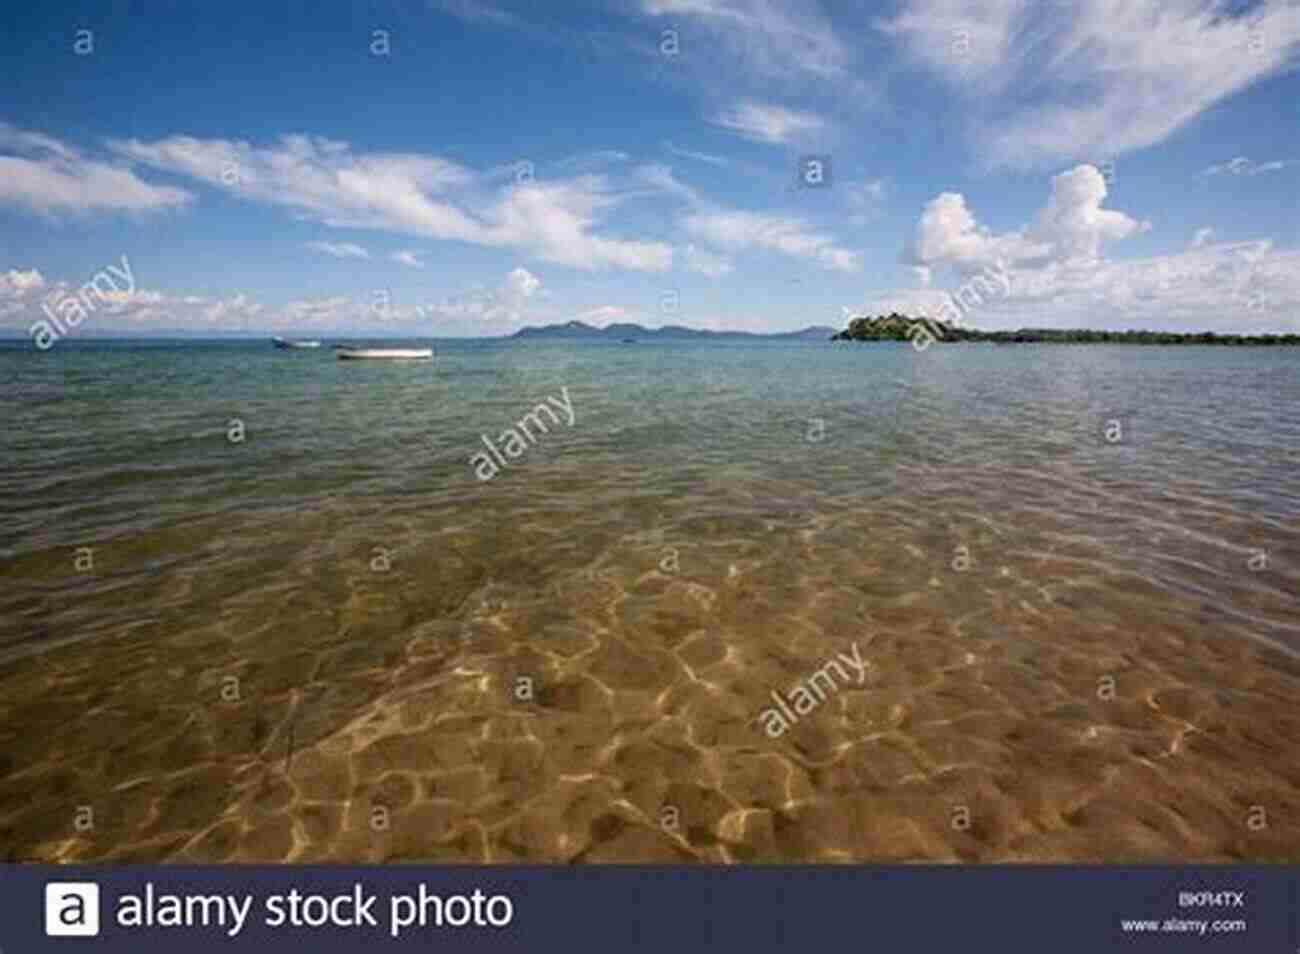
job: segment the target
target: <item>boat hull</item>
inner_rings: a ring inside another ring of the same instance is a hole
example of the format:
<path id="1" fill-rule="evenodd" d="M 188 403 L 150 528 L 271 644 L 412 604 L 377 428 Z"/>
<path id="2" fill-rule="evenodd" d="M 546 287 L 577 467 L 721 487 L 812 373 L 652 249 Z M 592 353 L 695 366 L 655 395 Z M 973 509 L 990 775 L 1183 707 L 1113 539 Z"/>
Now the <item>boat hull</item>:
<path id="1" fill-rule="evenodd" d="M 273 338 L 272 340 L 274 347 L 282 349 L 317 349 L 321 347 L 321 342 L 317 341 L 299 341 L 277 338 Z"/>
<path id="2" fill-rule="evenodd" d="M 336 354 L 339 360 L 427 360 L 433 357 L 433 349 L 355 349 L 341 348 L 336 350 Z"/>

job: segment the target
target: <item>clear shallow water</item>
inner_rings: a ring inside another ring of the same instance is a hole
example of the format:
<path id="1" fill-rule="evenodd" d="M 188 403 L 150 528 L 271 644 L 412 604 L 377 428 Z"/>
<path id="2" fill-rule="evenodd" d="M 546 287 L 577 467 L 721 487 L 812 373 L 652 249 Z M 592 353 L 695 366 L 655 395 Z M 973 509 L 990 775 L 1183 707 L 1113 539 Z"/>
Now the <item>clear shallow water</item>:
<path id="1" fill-rule="evenodd" d="M 46 355 L 0 346 L 0 387 L 9 410 L 0 455 L 0 849 L 12 857 L 347 860 L 964 860 L 1300 857 L 1300 720 L 1292 714 L 1300 679 L 1300 354 L 1288 349 L 864 345 L 817 343 L 611 344 L 444 342 L 434 363 L 355 363 L 253 343 L 68 342 Z M 761 714 L 830 659 L 855 647 L 869 664 L 860 683 L 838 685 L 777 739 L 765 734 Z M 488 483 L 476 479 L 470 456 L 562 388 L 574 407 Z M 77 570 L 77 548 L 92 547 L 93 569 Z M 94 827 L 73 823 L 89 805 Z"/>

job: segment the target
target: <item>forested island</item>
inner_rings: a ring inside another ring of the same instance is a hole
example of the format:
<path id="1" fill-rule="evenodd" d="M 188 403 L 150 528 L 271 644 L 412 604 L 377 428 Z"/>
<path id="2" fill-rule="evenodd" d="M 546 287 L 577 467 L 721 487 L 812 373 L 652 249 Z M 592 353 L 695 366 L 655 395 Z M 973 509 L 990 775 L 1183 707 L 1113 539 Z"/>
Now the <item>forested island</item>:
<path id="1" fill-rule="evenodd" d="M 1085 343 L 1165 345 L 1198 344 L 1255 346 L 1264 345 L 1300 345 L 1300 334 L 1268 335 L 1252 335 L 1129 330 L 1124 331 L 1028 328 L 1011 331 L 984 331 L 956 326 L 935 319 L 915 318 L 895 313 L 873 317 L 865 316 L 854 318 L 845 329 L 830 336 L 833 341 L 901 341 L 922 339 L 945 342 L 983 342 L 1001 344 L 1030 343 L 1051 343 L 1072 344 Z"/>

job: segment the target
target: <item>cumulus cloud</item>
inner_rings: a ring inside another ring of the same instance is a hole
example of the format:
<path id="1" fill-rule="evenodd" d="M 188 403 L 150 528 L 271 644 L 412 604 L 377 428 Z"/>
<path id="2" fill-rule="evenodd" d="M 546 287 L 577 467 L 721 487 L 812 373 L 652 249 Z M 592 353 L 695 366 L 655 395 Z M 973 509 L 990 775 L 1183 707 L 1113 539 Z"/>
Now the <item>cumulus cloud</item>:
<path id="1" fill-rule="evenodd" d="M 152 184 L 141 179 L 127 165 L 86 158 L 76 150 L 52 137 L 0 123 L 0 202 L 18 206 L 45 216 L 104 212 L 131 213 L 153 212 L 184 206 L 194 197 L 183 189 Z"/>
<path id="2" fill-rule="evenodd" d="M 1093 260 L 1099 257 L 1103 242 L 1120 240 L 1150 228 L 1149 222 L 1140 222 L 1122 212 L 1100 208 L 1107 194 L 1105 179 L 1095 166 L 1084 164 L 1053 177 L 1050 198 L 1034 223 L 1032 234 L 1047 244 L 1056 258 Z"/>
<path id="3" fill-rule="evenodd" d="M 1287 0 L 1263 0 L 1246 10 L 1228 0 L 1080 0 L 1067 4 L 1037 4 L 1019 0 L 913 0 L 895 17 L 877 23 L 879 30 L 896 41 L 913 60 L 950 84 L 955 94 L 965 97 L 971 114 L 969 129 L 978 150 L 992 166 L 1033 167 L 1065 159 L 1117 155 L 1158 143 L 1214 105 L 1293 64 L 1300 49 L 1300 8 Z"/>
<path id="4" fill-rule="evenodd" d="M 0 319 L 24 312 L 40 290 L 46 287 L 46 282 L 40 272 L 35 269 L 22 270 L 10 269 L 6 272 L 0 270 Z"/>
<path id="5" fill-rule="evenodd" d="M 611 267 L 660 272 L 671 266 L 672 249 L 664 243 L 626 240 L 596 233 L 602 218 L 619 200 L 601 176 L 585 176 L 545 182 L 502 183 L 453 161 L 420 153 L 357 153 L 345 142 L 294 134 L 262 147 L 239 141 L 175 136 L 151 142 L 124 140 L 110 144 L 121 156 L 162 169 L 191 177 L 245 199 L 285 206 L 297 213 L 332 226 L 380 230 L 485 246 L 525 250 L 548 262 L 584 269 Z"/>
<path id="6" fill-rule="evenodd" d="M 1121 240 L 1151 227 L 1121 212 L 1100 207 L 1107 194 L 1105 179 L 1095 167 L 1083 164 L 1054 177 L 1047 202 L 1027 228 L 997 234 L 979 224 L 960 193 L 944 192 L 926 204 L 911 241 L 904 247 L 902 262 L 928 271 L 916 273 L 926 284 L 934 267 L 950 266 L 960 273 L 1000 264 L 1007 265 L 1030 261 L 1091 261 L 1099 258 L 1105 242 Z"/>
<path id="7" fill-rule="evenodd" d="M 1300 251 L 1275 249 L 1267 242 L 1208 244 L 1171 255 L 1124 261 L 1053 262 L 1036 267 L 1010 268 L 1004 275 L 1010 294 L 1001 295 L 1001 280 L 984 289 L 974 307 L 963 312 L 962 324 L 972 327 L 1012 329 L 1030 327 L 1178 330 L 1260 334 L 1300 332 Z M 962 289 L 957 286 L 950 288 L 899 289 L 870 297 L 856 313 L 871 313 L 940 314 L 942 306 Z"/>
<path id="8" fill-rule="evenodd" d="M 926 271 L 916 273 L 927 282 L 933 268 L 948 265 L 960 270 L 972 270 L 1001 261 L 1008 262 L 1047 256 L 1050 249 L 1046 243 L 1033 241 L 1024 231 L 1014 231 L 999 235 L 980 225 L 968 208 L 964 196 L 958 193 L 944 192 L 932 199 L 924 208 L 912 239 L 904 248 L 903 262 Z"/>
<path id="9" fill-rule="evenodd" d="M 420 304 L 408 312 L 399 309 L 397 317 L 433 325 L 444 332 L 479 334 L 487 332 L 505 332 L 517 327 L 533 314 L 537 301 L 547 295 L 540 278 L 524 267 L 515 267 L 494 287 L 478 286 L 435 302 Z"/>
<path id="10" fill-rule="evenodd" d="M 1200 227 L 1182 252 L 1120 262 L 1106 259 L 1105 244 L 1127 238 L 1150 226 L 1124 213 L 1101 207 L 1106 195 L 1104 179 L 1094 167 L 1083 165 L 1054 176 L 1049 198 L 1030 224 L 1019 230 L 996 234 L 978 224 L 959 193 L 943 193 L 927 204 L 902 256 L 923 287 L 889 292 L 868 303 L 869 312 L 923 310 L 934 315 L 951 294 L 959 298 L 976 273 L 992 274 L 998 280 L 982 286 L 982 300 L 964 318 L 975 327 L 1082 327 L 1175 329 L 1262 333 L 1296 330 L 1300 323 L 1300 251 L 1275 249 L 1270 241 L 1212 243 L 1213 229 Z M 939 269 L 949 270 L 948 288 L 931 286 Z"/>
<path id="11" fill-rule="evenodd" d="M 525 268 L 517 267 L 507 274 L 502 287 L 502 303 L 509 310 L 513 312 L 521 311 L 526 302 L 536 294 L 541 287 L 541 281 Z"/>

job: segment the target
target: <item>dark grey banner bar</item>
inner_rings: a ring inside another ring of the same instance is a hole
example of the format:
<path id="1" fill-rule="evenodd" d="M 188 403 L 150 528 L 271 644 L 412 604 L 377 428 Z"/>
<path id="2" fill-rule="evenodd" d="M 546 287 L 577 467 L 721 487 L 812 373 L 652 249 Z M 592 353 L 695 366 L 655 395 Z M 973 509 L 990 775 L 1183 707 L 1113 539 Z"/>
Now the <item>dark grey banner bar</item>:
<path id="1" fill-rule="evenodd" d="M 930 951 L 977 943 L 1004 952 L 1192 951 L 1294 954 L 1298 950 L 1296 866 L 1176 867 L 765 867 L 729 868 L 650 867 L 213 867 L 0 865 L 0 952 L 12 954 L 52 951 L 265 951 L 274 943 L 309 944 L 312 951 L 414 950 L 683 952 L 725 949 L 755 954 L 854 944 L 854 950 Z"/>

